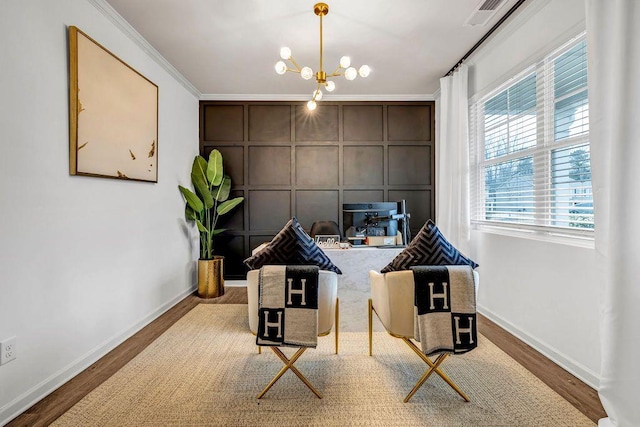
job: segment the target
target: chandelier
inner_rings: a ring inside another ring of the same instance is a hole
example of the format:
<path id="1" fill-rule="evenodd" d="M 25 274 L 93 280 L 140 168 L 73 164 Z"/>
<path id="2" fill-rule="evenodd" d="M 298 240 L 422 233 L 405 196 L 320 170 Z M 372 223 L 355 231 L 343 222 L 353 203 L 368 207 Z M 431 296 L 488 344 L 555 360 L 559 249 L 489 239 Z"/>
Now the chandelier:
<path id="1" fill-rule="evenodd" d="M 315 110 L 317 106 L 316 101 L 320 101 L 323 96 L 322 88 L 324 87 L 327 92 L 332 92 L 336 86 L 334 81 L 328 79 L 334 77 L 343 76 L 348 80 L 353 80 L 359 75 L 364 78 L 370 74 L 370 67 L 366 65 L 362 65 L 358 70 L 351 66 L 351 59 L 347 56 L 343 56 L 340 60 L 338 67 L 333 73 L 327 74 L 323 69 L 323 31 L 322 22 L 323 16 L 327 15 L 329 11 L 328 5 L 324 3 L 318 3 L 314 5 L 314 12 L 320 19 L 320 51 L 319 70 L 314 74 L 311 68 L 306 66 L 301 68 L 292 57 L 291 49 L 287 47 L 282 47 L 280 51 L 280 56 L 283 60 L 287 60 L 294 68 L 289 67 L 284 61 L 278 61 L 275 66 L 276 72 L 281 75 L 286 73 L 287 71 L 299 73 L 303 79 L 308 80 L 314 76 L 317 83 L 317 88 L 313 91 L 311 100 L 307 104 L 308 110 Z"/>

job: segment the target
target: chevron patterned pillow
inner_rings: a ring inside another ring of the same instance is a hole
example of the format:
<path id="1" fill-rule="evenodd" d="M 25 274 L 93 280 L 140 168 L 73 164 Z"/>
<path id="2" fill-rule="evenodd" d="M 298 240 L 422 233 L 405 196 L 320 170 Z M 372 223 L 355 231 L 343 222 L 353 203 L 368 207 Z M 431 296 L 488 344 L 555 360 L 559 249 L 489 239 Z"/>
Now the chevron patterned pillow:
<path id="1" fill-rule="evenodd" d="M 411 266 L 426 265 L 469 265 L 473 268 L 479 267 L 477 263 L 461 254 L 443 235 L 434 223 L 429 219 L 420 231 L 403 251 L 399 254 L 386 266 L 381 271 L 381 273 L 402 270 L 409 270 Z"/>
<path id="2" fill-rule="evenodd" d="M 250 257 L 244 260 L 245 265 L 252 269 L 257 269 L 265 265 L 316 265 L 322 270 L 326 270 L 342 274 L 341 270 L 333 264 L 324 252 L 305 231 L 294 216 L 271 241 L 267 246 Z"/>

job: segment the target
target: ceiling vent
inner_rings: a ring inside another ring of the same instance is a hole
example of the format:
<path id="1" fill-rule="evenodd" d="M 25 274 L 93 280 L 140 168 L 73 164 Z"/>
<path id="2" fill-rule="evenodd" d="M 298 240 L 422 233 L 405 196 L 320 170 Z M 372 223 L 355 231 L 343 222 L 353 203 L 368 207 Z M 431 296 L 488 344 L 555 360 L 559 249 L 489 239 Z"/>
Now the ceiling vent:
<path id="1" fill-rule="evenodd" d="M 492 18 L 497 11 L 504 2 L 504 0 L 483 0 L 474 11 L 469 18 L 465 21 L 464 26 L 482 26 L 486 25 L 488 21 Z"/>

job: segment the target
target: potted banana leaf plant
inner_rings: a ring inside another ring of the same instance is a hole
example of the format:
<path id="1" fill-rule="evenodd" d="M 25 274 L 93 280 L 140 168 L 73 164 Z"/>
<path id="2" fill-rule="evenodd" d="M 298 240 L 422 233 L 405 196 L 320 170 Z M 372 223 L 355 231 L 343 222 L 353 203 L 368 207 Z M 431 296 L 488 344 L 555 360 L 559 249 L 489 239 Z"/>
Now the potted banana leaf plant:
<path id="1" fill-rule="evenodd" d="M 208 161 L 200 155 L 196 156 L 192 165 L 191 178 L 195 192 L 189 189 L 179 185 L 179 189 L 186 201 L 185 212 L 186 221 L 194 221 L 199 231 L 200 245 L 200 253 L 198 263 L 198 296 L 205 298 L 214 298 L 224 295 L 223 257 L 214 255 L 214 248 L 215 236 L 226 230 L 216 228 L 219 218 L 231 211 L 243 201 L 244 197 L 229 198 L 231 186 L 231 178 L 223 173 L 223 159 L 221 153 L 215 148 L 210 154 Z"/>

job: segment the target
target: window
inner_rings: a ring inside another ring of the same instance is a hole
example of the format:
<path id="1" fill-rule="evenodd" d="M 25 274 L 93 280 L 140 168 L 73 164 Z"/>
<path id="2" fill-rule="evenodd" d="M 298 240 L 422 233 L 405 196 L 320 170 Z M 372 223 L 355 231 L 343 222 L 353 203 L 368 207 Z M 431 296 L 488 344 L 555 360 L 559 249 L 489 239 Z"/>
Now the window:
<path id="1" fill-rule="evenodd" d="M 590 237 L 594 227 L 590 161 L 586 42 L 581 36 L 518 75 L 494 91 L 470 106 L 472 189 L 472 221 L 476 224 L 494 225 L 549 234 L 559 234 Z"/>

